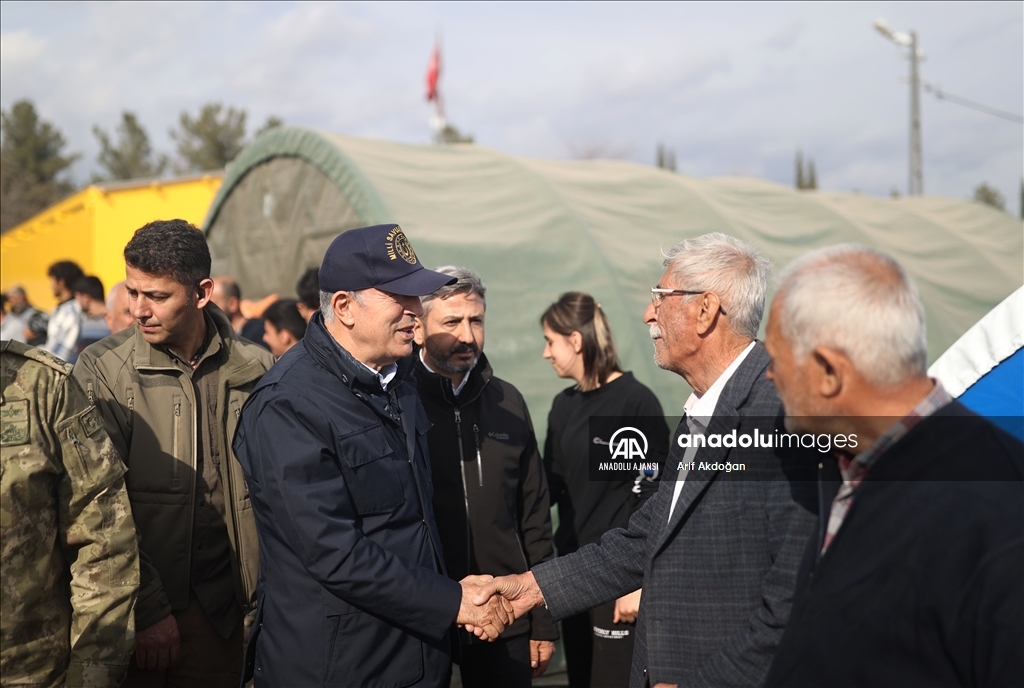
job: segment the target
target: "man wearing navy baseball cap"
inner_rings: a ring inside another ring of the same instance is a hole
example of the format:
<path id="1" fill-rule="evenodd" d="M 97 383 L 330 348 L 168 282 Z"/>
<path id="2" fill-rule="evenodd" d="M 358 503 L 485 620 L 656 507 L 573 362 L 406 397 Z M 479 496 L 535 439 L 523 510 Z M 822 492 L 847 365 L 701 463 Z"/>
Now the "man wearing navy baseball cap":
<path id="1" fill-rule="evenodd" d="M 328 248 L 319 272 L 321 311 L 312 318 L 303 341 L 291 348 L 256 386 L 243 410 L 233 446 L 248 480 L 261 548 L 257 617 L 246 653 L 244 673 L 259 685 L 341 685 L 448 686 L 451 669 L 451 631 L 454 623 L 483 627 L 480 634 L 492 640 L 512 621 L 511 609 L 504 601 L 477 607 L 471 603 L 477 587 L 490 577 L 473 575 L 459 582 L 448 579 L 433 511 L 426 432 L 431 427 L 411 381 L 413 326 L 423 310 L 419 299 L 456 280 L 424 268 L 400 226 L 389 224 L 350 230 L 337 237 Z"/>

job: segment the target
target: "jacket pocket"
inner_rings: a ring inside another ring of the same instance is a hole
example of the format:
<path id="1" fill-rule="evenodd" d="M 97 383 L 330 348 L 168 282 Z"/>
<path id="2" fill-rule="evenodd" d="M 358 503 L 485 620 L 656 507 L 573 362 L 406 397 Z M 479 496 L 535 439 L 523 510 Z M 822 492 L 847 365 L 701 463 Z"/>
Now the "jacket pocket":
<path id="1" fill-rule="evenodd" d="M 334 609 L 326 609 L 324 632 L 325 649 L 330 648 L 323 676 L 325 686 L 362 686 L 368 688 L 400 688 L 414 684 L 424 677 L 424 645 L 417 637 L 374 615 L 357 610 L 343 614 Z"/>
<path id="2" fill-rule="evenodd" d="M 396 465 L 399 461 L 386 440 L 383 428 L 378 425 L 339 437 L 339 450 L 349 492 L 359 515 L 366 515 L 391 511 L 404 503 L 403 489 Z"/>

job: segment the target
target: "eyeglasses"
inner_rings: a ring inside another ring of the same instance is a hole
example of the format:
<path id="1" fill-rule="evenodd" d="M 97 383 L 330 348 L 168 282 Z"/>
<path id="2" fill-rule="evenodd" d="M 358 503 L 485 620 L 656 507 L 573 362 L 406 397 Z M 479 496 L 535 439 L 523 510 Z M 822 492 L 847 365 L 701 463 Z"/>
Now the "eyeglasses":
<path id="1" fill-rule="evenodd" d="M 651 288 L 652 302 L 655 307 L 658 307 L 665 296 L 674 295 L 698 295 L 706 293 L 706 291 L 685 290 L 677 289 L 670 289 L 656 287 Z M 727 315 L 726 311 L 720 306 L 719 310 L 723 315 Z"/>

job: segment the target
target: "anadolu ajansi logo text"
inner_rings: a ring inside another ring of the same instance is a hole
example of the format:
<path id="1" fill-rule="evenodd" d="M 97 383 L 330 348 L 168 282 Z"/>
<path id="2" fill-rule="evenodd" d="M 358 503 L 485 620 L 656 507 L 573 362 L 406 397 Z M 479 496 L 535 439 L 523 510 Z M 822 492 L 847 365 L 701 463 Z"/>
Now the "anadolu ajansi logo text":
<path id="1" fill-rule="evenodd" d="M 611 461 L 599 463 L 598 471 L 616 471 L 620 470 L 637 471 L 657 471 L 657 463 L 646 463 L 646 457 L 649 447 L 648 441 L 643 432 L 634 427 L 627 426 L 620 428 L 613 433 L 608 443 Z"/>

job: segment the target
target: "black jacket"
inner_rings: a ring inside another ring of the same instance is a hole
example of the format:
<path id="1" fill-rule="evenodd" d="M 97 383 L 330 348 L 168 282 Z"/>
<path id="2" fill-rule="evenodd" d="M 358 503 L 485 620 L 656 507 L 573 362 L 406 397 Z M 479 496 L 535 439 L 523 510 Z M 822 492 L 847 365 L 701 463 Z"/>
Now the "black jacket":
<path id="1" fill-rule="evenodd" d="M 246 652 L 245 676 L 255 671 L 256 685 L 283 686 L 446 686 L 450 668 L 451 630 L 461 602 L 461 587 L 445 575 L 439 537 L 431 508 L 432 490 L 425 435 L 430 426 L 409 376 L 411 360 L 400 361 L 397 375 L 383 392 L 378 377 L 336 344 L 317 313 L 303 338 L 265 375 L 244 406 L 233 446 L 249 483 L 261 548 L 257 619 Z"/>
<path id="2" fill-rule="evenodd" d="M 553 557 L 548 489 L 529 413 L 522 395 L 509 383 L 494 376 L 483 354 L 457 398 L 449 379 L 429 371 L 416 354 L 414 368 L 420 396 L 433 427 L 427 434 L 435 489 L 433 503 L 449 573 L 456 580 L 470 574 L 502 575 L 525 572 L 535 565 Z M 504 631 L 506 637 L 528 632 L 533 640 L 555 640 L 559 635 L 547 609 L 537 608 Z"/>
<path id="3" fill-rule="evenodd" d="M 1024 678 L 1024 445 L 954 401 L 919 423 L 879 458 L 855 493 L 844 522 L 824 555 L 819 554 L 831 503 L 840 483 L 834 460 L 823 466 L 819 492 L 822 519 L 804 557 L 792 613 L 768 676 L 768 686 L 1023 686 Z"/>
<path id="4" fill-rule="evenodd" d="M 604 454 L 614 429 L 624 424 L 639 427 L 650 442 L 647 460 L 661 465 L 669 452 L 670 433 L 660 403 L 652 391 L 636 379 L 631 372 L 625 372 L 618 378 L 592 391 L 584 392 L 574 387 L 567 388 L 555 397 L 549 415 L 548 430 L 544 451 L 544 462 L 551 491 L 552 502 L 558 505 L 560 522 L 554 541 L 560 557 L 571 553 L 585 545 L 598 542 L 606 531 L 627 526 L 630 518 L 658 489 L 658 475 L 628 475 L 621 479 L 595 480 L 590 471 L 596 451 Z"/>

